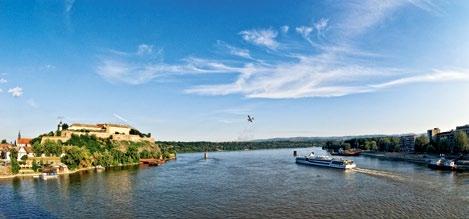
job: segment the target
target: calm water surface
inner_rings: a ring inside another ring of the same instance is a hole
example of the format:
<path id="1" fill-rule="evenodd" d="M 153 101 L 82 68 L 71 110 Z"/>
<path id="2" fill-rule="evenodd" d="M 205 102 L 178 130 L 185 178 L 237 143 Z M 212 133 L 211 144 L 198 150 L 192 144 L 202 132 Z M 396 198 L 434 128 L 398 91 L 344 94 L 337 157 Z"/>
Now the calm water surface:
<path id="1" fill-rule="evenodd" d="M 179 154 L 178 159 L 159 167 L 149 168 L 130 168 L 100 172 L 89 171 L 62 177 L 56 180 L 41 181 L 30 178 L 5 180 L 0 180 L 0 218 L 307 218 L 362 218 L 366 217 L 379 218 L 469 218 L 469 174 L 432 171 L 423 166 L 402 162 L 393 162 L 364 157 L 353 158 L 360 168 L 355 171 L 346 171 L 297 165 L 292 156 L 293 149 L 209 153 L 209 160 L 202 160 L 202 153 Z M 302 154 L 307 154 L 312 149 L 297 149 Z"/>

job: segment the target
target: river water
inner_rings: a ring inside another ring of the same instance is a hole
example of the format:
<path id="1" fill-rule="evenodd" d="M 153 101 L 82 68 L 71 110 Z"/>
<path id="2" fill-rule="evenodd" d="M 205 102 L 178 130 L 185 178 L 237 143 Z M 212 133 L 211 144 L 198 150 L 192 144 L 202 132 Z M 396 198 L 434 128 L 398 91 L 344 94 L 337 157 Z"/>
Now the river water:
<path id="1" fill-rule="evenodd" d="M 208 159 L 204 161 L 202 153 L 179 154 L 178 159 L 159 167 L 136 167 L 101 172 L 89 171 L 60 177 L 54 180 L 42 181 L 31 178 L 0 180 L 0 218 L 304 218 L 308 217 L 315 218 L 469 218 L 469 173 L 455 173 L 430 170 L 424 166 L 404 162 L 388 161 L 365 157 L 352 157 L 360 168 L 356 170 L 346 171 L 298 165 L 294 161 L 292 154 L 293 149 L 266 150 L 210 153 Z M 312 149 L 296 149 L 301 154 L 308 154 Z"/>

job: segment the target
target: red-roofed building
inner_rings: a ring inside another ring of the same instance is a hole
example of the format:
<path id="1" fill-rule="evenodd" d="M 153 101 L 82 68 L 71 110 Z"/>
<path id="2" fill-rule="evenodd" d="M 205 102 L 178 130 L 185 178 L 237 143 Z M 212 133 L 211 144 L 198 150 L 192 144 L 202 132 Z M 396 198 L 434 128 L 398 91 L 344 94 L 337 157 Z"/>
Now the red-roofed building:
<path id="1" fill-rule="evenodd" d="M 19 131 L 18 136 L 18 137 L 16 141 L 16 145 L 18 153 L 18 159 L 20 159 L 25 155 L 27 155 L 29 157 L 33 157 L 32 149 L 31 147 L 31 143 L 32 139 L 30 138 L 23 138 L 22 139 L 21 134 Z"/>
<path id="2" fill-rule="evenodd" d="M 22 146 L 26 147 L 31 146 L 31 143 L 32 139 L 30 138 L 21 138 L 17 140 L 17 146 Z"/>

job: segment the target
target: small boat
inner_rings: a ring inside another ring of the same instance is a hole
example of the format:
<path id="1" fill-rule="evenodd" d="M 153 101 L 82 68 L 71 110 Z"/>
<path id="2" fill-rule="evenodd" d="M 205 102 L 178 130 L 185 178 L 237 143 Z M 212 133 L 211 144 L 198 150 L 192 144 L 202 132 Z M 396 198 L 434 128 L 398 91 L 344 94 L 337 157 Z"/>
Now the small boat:
<path id="1" fill-rule="evenodd" d="M 452 160 L 446 159 L 442 157 L 442 158 L 435 160 L 431 161 L 428 165 L 428 167 L 432 169 L 449 170 L 455 170 L 456 168 L 456 166 L 454 160 Z"/>
<path id="2" fill-rule="evenodd" d="M 330 156 L 326 155 L 315 155 L 312 151 L 311 154 L 307 156 L 301 157 L 297 157 L 295 162 L 299 164 L 310 165 L 314 166 L 327 167 L 341 169 L 351 169 L 356 167 L 356 164 L 352 161 L 354 160 L 347 160 L 340 158 L 334 158 Z"/>
<path id="3" fill-rule="evenodd" d="M 55 179 L 57 178 L 57 174 L 55 173 L 41 173 L 43 174 L 39 175 L 39 178 L 45 180 L 51 179 Z"/>

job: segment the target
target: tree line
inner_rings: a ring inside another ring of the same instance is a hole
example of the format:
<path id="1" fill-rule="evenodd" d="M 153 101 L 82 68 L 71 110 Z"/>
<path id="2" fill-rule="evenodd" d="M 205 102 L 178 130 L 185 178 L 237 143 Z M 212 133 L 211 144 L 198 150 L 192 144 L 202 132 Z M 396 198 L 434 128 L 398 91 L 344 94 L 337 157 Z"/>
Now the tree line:
<path id="1" fill-rule="evenodd" d="M 465 153 L 469 153 L 469 139 L 465 131 L 455 131 L 451 138 L 436 138 L 434 141 L 429 139 L 427 135 L 423 134 L 416 137 L 415 142 L 415 153 L 426 153 L 445 154 L 450 153 L 454 154 Z M 382 136 L 384 137 L 360 138 L 354 138 L 343 141 L 327 141 L 324 148 L 336 150 L 340 148 L 345 149 L 349 149 L 354 148 L 364 150 L 368 150 L 384 152 L 401 152 L 400 139 L 398 136 Z"/>
<path id="2" fill-rule="evenodd" d="M 191 152 L 218 151 L 225 151 L 248 150 L 267 149 L 290 148 L 299 148 L 304 147 L 323 146 L 326 142 L 322 140 L 315 141 L 263 141 L 255 142 L 257 141 L 247 142 L 208 142 L 204 141 L 196 142 L 168 142 L 160 141 L 156 143 L 163 149 L 164 148 L 171 149 L 179 153 Z"/>

